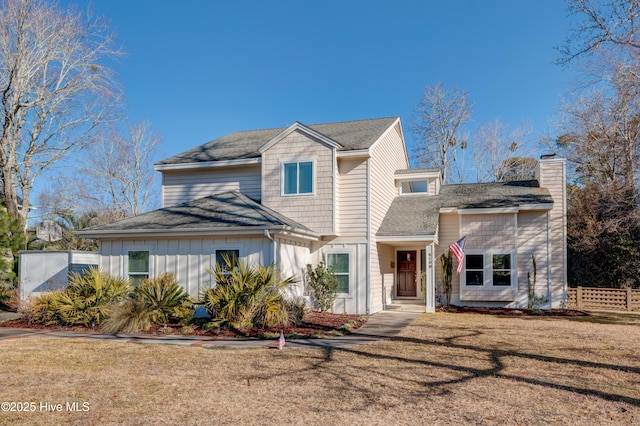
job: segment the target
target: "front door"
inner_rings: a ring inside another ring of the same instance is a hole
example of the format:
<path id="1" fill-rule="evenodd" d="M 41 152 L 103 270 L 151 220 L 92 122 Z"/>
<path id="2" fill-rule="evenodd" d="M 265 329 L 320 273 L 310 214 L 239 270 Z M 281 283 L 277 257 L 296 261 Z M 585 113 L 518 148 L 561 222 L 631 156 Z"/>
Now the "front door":
<path id="1" fill-rule="evenodd" d="M 397 297 L 416 297 L 416 251 L 397 251 Z"/>

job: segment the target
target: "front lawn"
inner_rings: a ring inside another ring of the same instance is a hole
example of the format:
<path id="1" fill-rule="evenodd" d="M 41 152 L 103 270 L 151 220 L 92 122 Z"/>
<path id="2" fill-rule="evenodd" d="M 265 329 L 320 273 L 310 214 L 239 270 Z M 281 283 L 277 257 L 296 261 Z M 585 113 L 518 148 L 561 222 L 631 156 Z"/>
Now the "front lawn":
<path id="1" fill-rule="evenodd" d="M 287 424 L 640 424 L 640 314 L 596 314 L 584 317 L 517 317 L 453 313 L 424 314 L 393 340 L 341 349 L 250 350 L 234 351 L 158 345 L 141 345 L 44 337 L 0 340 L 1 401 L 36 403 L 34 412 L 0 412 L 0 424 L 130 424 Z M 42 403 L 63 404 L 62 412 L 41 411 Z M 76 406 L 89 411 L 67 411 L 66 402 L 78 402 Z"/>

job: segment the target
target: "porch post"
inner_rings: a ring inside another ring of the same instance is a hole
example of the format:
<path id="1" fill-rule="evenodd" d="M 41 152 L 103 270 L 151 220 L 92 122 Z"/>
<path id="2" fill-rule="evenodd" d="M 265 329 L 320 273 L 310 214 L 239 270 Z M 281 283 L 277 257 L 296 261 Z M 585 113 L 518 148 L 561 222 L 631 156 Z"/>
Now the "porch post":
<path id="1" fill-rule="evenodd" d="M 434 243 L 431 243 L 426 246 L 426 282 L 426 313 L 435 313 L 435 280 L 434 257 Z"/>

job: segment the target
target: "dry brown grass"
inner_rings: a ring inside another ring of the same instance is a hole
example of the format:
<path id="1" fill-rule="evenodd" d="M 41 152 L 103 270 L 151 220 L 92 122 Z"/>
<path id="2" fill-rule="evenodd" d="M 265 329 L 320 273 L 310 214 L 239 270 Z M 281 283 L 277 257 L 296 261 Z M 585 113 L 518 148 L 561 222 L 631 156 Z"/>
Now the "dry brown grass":
<path id="1" fill-rule="evenodd" d="M 608 314 L 577 318 L 513 318 L 484 315 L 440 313 L 422 316 L 394 340 L 336 350 L 258 350 L 232 351 L 158 345 L 143 345 L 37 337 L 0 341 L 0 401 L 90 402 L 89 412 L 31 413 L 0 412 L 0 424 L 280 424 L 622 424 L 640 424 L 640 315 Z"/>

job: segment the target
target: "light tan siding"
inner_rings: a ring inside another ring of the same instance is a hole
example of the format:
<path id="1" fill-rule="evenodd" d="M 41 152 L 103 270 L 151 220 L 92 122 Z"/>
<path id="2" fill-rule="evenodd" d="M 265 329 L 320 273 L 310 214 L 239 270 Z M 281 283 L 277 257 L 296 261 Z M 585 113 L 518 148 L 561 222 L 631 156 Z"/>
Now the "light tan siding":
<path id="1" fill-rule="evenodd" d="M 180 285 L 188 291 L 191 296 L 197 297 L 202 290 L 212 284 L 211 275 L 206 270 L 215 266 L 214 249 L 240 249 L 240 256 L 252 263 L 269 264 L 273 262 L 273 251 L 271 241 L 261 236 L 255 237 L 227 238 L 161 239 L 135 240 L 101 240 L 101 247 L 100 267 L 111 274 L 124 277 L 128 276 L 127 255 L 128 251 L 135 250 L 146 250 L 150 252 L 150 276 L 157 276 L 165 272 L 174 274 Z"/>
<path id="2" fill-rule="evenodd" d="M 544 159 L 539 161 L 539 166 L 538 177 L 541 187 L 548 189 L 554 202 L 554 206 L 550 213 L 550 244 L 552 303 L 554 308 L 561 307 L 565 300 L 566 290 L 566 192 L 565 159 Z"/>
<path id="3" fill-rule="evenodd" d="M 231 190 L 238 191 L 259 202 L 261 194 L 261 167 L 258 165 L 222 167 L 203 170 L 179 171 L 163 171 L 162 206 L 166 207 L 179 204 L 207 196 Z"/>
<path id="4" fill-rule="evenodd" d="M 465 252 L 472 250 L 490 250 L 496 252 L 511 252 L 516 258 L 511 260 L 516 266 L 518 257 L 516 251 L 516 215 L 512 213 L 504 214 L 469 214 L 461 215 L 461 235 L 467 236 Z M 470 287 L 461 287 L 461 300 L 473 302 L 478 301 L 492 301 L 511 302 L 516 299 L 517 288 L 488 288 L 478 289 Z M 485 260 L 485 264 L 491 260 Z"/>
<path id="5" fill-rule="evenodd" d="M 434 265 L 435 269 L 435 281 L 436 285 L 439 289 L 437 294 L 442 295 L 441 286 L 442 281 L 441 266 L 441 261 L 442 255 L 448 252 L 449 246 L 460 238 L 459 229 L 459 217 L 457 213 L 439 214 L 439 229 L 438 236 L 440 243 L 436 248 L 435 253 L 436 260 Z M 452 280 L 452 297 L 451 302 L 454 304 L 460 304 L 460 282 L 459 275 L 455 273 L 457 266 L 455 259 L 453 266 L 454 272 Z"/>
<path id="6" fill-rule="evenodd" d="M 379 273 L 382 286 L 382 300 L 372 299 L 372 306 L 374 310 L 379 304 L 386 305 L 392 303 L 393 296 L 395 296 L 393 292 L 394 288 L 395 270 L 393 266 L 395 263 L 395 248 L 391 245 L 377 244 L 377 248 L 378 258 L 372 258 L 372 263 L 378 263 L 373 269 L 380 271 Z"/>
<path id="7" fill-rule="evenodd" d="M 340 159 L 338 162 L 338 211 L 338 232 L 341 237 L 365 237 L 367 233 L 366 211 L 367 207 L 367 160 L 352 160 Z"/>
<path id="8" fill-rule="evenodd" d="M 387 268 L 381 268 L 383 260 L 381 260 L 378 252 L 379 246 L 376 242 L 376 234 L 393 200 L 398 195 L 394 177 L 396 170 L 409 168 L 400 122 L 397 122 L 395 126 L 389 129 L 375 144 L 371 150 L 371 157 L 368 162 L 370 168 L 369 175 L 371 180 L 369 205 L 370 217 L 369 253 L 370 259 L 370 293 L 371 313 L 381 310 L 383 306 L 381 302 L 384 298 L 383 291 L 389 286 L 387 280 L 389 272 Z M 384 253 L 383 258 L 388 257 L 388 253 Z"/>
<path id="9" fill-rule="evenodd" d="M 299 131 L 294 131 L 264 152 L 262 158 L 262 204 L 302 224 L 319 233 L 334 234 L 334 181 L 336 172 L 334 165 L 334 150 L 322 142 L 318 141 Z M 314 195 L 282 196 L 281 164 L 285 162 L 314 160 Z"/>
<path id="10" fill-rule="evenodd" d="M 466 249 L 515 249 L 515 229 L 516 223 L 514 214 L 508 213 L 506 214 L 469 214 L 461 215 L 461 230 L 460 234 L 466 236 Z"/>
<path id="11" fill-rule="evenodd" d="M 547 211 L 543 212 L 523 212 L 518 215 L 518 294 L 517 307 L 526 307 L 528 299 L 527 294 L 528 287 L 527 276 L 529 272 L 531 276 L 531 280 L 533 280 L 533 269 L 532 256 L 535 256 L 537 267 L 537 277 L 535 285 L 535 294 L 540 297 L 547 297 L 548 293 L 547 270 L 547 263 L 548 257 L 547 246 Z"/>

